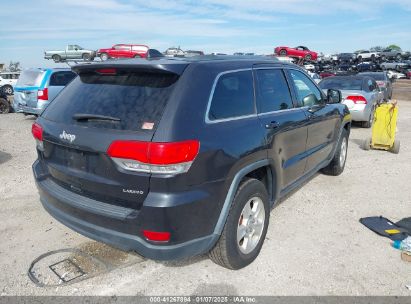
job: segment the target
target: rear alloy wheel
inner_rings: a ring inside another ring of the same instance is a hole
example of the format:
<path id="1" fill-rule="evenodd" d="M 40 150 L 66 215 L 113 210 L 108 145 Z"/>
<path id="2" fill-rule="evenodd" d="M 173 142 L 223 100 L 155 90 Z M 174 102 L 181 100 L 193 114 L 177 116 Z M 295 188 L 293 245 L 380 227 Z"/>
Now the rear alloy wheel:
<path id="1" fill-rule="evenodd" d="M 397 61 L 401 61 L 402 59 L 402 55 L 401 54 L 397 54 L 396 59 Z"/>
<path id="2" fill-rule="evenodd" d="M 279 52 L 280 57 L 281 56 L 287 56 L 287 51 L 283 49 Z"/>
<path id="3" fill-rule="evenodd" d="M 10 112 L 10 106 L 9 102 L 5 99 L 4 98 L 0 98 L 0 114 L 6 114 Z"/>
<path id="4" fill-rule="evenodd" d="M 322 169 L 322 172 L 328 175 L 338 176 L 339 175 L 343 172 L 345 167 L 347 155 L 348 147 L 348 133 L 346 129 L 343 129 L 333 158 L 328 166 Z"/>
<path id="5" fill-rule="evenodd" d="M 103 61 L 105 61 L 109 59 L 109 57 L 107 53 L 104 53 L 100 54 L 100 59 Z"/>
<path id="6" fill-rule="evenodd" d="M 312 59 L 312 55 L 311 54 L 307 54 L 305 57 L 305 60 L 310 61 Z"/>
<path id="7" fill-rule="evenodd" d="M 248 265 L 254 261 L 258 255 L 262 247 L 267 231 L 269 219 L 269 203 L 268 194 L 264 185 L 260 180 L 250 178 L 245 180 L 240 186 L 237 191 L 234 199 L 222 233 L 219 240 L 209 254 L 210 259 L 217 264 L 229 269 L 239 269 Z"/>
<path id="8" fill-rule="evenodd" d="M 57 63 L 61 61 L 61 56 L 57 54 L 54 54 L 52 57 L 53 61 Z"/>
<path id="9" fill-rule="evenodd" d="M 2 87 L 3 92 L 8 95 L 13 95 L 14 91 L 12 86 L 8 85 L 6 85 Z"/>

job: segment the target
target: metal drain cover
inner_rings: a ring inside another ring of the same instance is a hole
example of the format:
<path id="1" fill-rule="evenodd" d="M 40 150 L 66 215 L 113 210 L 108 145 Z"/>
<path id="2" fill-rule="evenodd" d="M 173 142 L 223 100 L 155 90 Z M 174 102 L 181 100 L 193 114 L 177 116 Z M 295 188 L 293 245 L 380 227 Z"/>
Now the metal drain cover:
<path id="1" fill-rule="evenodd" d="M 65 284 L 69 284 L 81 281 L 110 271 L 114 269 L 120 268 L 135 264 L 144 261 L 142 257 L 134 253 L 128 253 L 98 242 L 90 242 L 84 244 L 78 248 L 71 248 L 52 251 L 41 255 L 32 262 L 28 271 L 28 276 L 37 286 L 46 287 L 60 286 Z"/>

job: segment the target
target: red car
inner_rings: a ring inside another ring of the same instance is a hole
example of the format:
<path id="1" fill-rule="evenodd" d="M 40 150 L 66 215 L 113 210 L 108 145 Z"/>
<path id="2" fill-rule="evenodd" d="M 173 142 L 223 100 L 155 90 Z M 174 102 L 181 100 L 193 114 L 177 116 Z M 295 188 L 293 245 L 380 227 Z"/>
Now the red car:
<path id="1" fill-rule="evenodd" d="M 103 49 L 99 49 L 96 55 L 100 57 L 102 61 L 104 61 L 110 58 L 146 58 L 149 47 L 145 45 L 131 44 L 116 44 L 111 48 Z"/>
<path id="2" fill-rule="evenodd" d="M 286 56 L 293 57 L 303 58 L 307 60 L 317 60 L 318 56 L 316 52 L 310 51 L 307 47 L 303 46 L 298 46 L 294 48 L 287 47 L 283 46 L 279 46 L 274 49 L 275 54 L 282 56 Z"/>

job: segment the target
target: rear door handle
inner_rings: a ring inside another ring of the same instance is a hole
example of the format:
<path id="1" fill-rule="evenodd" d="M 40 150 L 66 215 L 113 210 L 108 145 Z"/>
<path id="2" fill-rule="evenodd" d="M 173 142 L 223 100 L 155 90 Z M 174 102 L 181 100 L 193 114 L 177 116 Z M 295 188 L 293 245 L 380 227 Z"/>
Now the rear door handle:
<path id="1" fill-rule="evenodd" d="M 280 126 L 280 123 L 275 121 L 273 121 L 265 125 L 265 128 L 268 129 L 274 129 Z"/>

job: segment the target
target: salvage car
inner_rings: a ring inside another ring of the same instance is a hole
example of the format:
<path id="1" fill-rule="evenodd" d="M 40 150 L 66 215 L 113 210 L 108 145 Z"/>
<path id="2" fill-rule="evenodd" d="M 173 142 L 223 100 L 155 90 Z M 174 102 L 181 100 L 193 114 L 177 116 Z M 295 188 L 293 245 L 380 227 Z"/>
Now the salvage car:
<path id="1" fill-rule="evenodd" d="M 366 76 L 333 76 L 322 80 L 318 86 L 326 92 L 330 89 L 337 89 L 341 91 L 343 99 L 342 103 L 346 105 L 350 111 L 352 120 L 360 122 L 364 128 L 370 128 L 372 124 L 374 116 L 374 111 L 377 105 L 383 101 L 383 95 L 374 79 Z"/>
<path id="2" fill-rule="evenodd" d="M 1 72 L 0 75 L 0 87 L 2 90 L 2 91 L 8 95 L 12 95 L 14 92 L 14 86 L 15 86 L 20 75 L 20 74 L 19 70 L 18 72 Z"/>
<path id="3" fill-rule="evenodd" d="M 367 76 L 373 78 L 376 82 L 381 90 L 384 94 L 384 99 L 387 100 L 391 99 L 392 95 L 392 90 L 393 90 L 392 86 L 392 82 L 388 76 L 386 72 L 367 72 L 365 73 L 360 73 L 357 75 L 363 76 Z"/>
<path id="4" fill-rule="evenodd" d="M 58 94 L 76 75 L 74 72 L 67 68 L 41 69 L 43 68 L 31 68 L 23 71 L 16 85 L 13 104 L 13 108 L 15 112 L 19 112 L 27 114 L 39 115 Z"/>
<path id="5" fill-rule="evenodd" d="M 379 53 L 380 58 L 384 61 L 388 59 L 394 59 L 398 61 L 400 61 L 403 57 L 404 54 L 405 56 L 405 52 L 402 52 L 401 50 L 389 48 L 387 48 L 385 49 Z"/>
<path id="6" fill-rule="evenodd" d="M 341 53 L 337 55 L 337 61 L 340 63 L 349 62 L 353 62 L 357 59 L 357 55 L 354 53 Z"/>
<path id="7" fill-rule="evenodd" d="M 298 66 L 263 57 L 254 57 L 205 56 L 195 58 L 161 59 L 150 61 L 127 60 L 74 66 L 73 70 L 79 75 L 55 99 L 31 127 L 37 143 L 38 158 L 32 166 L 42 205 L 53 217 L 74 230 L 89 237 L 126 250 L 134 250 L 146 257 L 161 260 L 177 259 L 207 253 L 214 262 L 230 269 L 237 269 L 247 266 L 258 256 L 266 235 L 271 208 L 283 197 L 300 186 L 319 170 L 331 175 L 341 175 L 345 166 L 350 125 L 350 116 L 347 107 L 341 103 L 341 91 L 330 89 L 325 95 L 307 74 Z"/>
<path id="8" fill-rule="evenodd" d="M 304 46 L 298 46 L 294 48 L 287 47 L 283 46 L 279 46 L 274 49 L 275 54 L 282 56 L 296 57 L 303 58 L 306 60 L 317 60 L 318 56 L 317 52 L 311 51 L 306 47 Z"/>
<path id="9" fill-rule="evenodd" d="M 146 58 L 149 47 L 145 45 L 135 44 L 117 44 L 109 48 L 105 48 L 97 50 L 97 55 L 103 62 L 111 58 Z"/>
<path id="10" fill-rule="evenodd" d="M 6 114 L 10 112 L 11 112 L 12 109 L 9 101 L 8 96 L 1 88 L 0 91 L 0 114 Z"/>
<path id="11" fill-rule="evenodd" d="M 402 69 L 406 68 L 410 66 L 410 64 L 406 62 L 382 62 L 384 63 L 380 63 L 380 65 L 381 69 L 385 70 L 389 70 L 390 69 L 399 71 Z"/>
<path id="12" fill-rule="evenodd" d="M 361 51 L 361 52 L 357 54 L 357 60 L 361 62 L 361 61 L 366 60 L 366 61 L 369 60 L 373 61 L 380 57 L 378 52 L 373 52 L 369 51 L 365 50 L 367 51 Z"/>
<path id="13" fill-rule="evenodd" d="M 80 60 L 89 61 L 94 60 L 95 56 L 96 56 L 96 52 L 92 50 L 85 49 L 78 45 L 67 45 L 65 49 L 66 50 L 53 50 L 45 51 L 44 54 L 44 58 L 47 59 L 51 59 L 55 61 L 53 62 L 62 62 L 68 60 Z"/>

